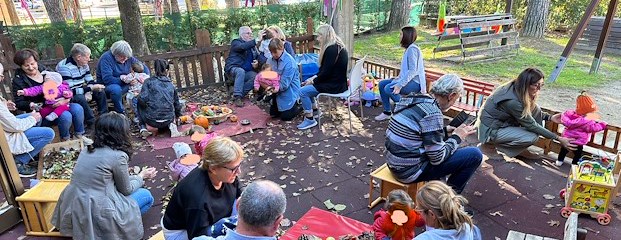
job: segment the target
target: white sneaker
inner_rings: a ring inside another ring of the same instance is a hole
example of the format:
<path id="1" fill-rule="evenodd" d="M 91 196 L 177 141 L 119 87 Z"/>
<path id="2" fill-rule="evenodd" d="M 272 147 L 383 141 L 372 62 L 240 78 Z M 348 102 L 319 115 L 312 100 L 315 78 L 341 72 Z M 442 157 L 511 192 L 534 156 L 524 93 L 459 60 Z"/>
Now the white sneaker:
<path id="1" fill-rule="evenodd" d="M 559 167 L 563 165 L 564 162 L 562 161 L 556 161 L 555 165 Z"/>
<path id="2" fill-rule="evenodd" d="M 84 145 L 88 146 L 93 144 L 93 140 L 87 137 L 82 135 L 78 135 L 77 138 L 82 140 L 84 144 Z"/>
<path id="3" fill-rule="evenodd" d="M 391 115 L 386 114 L 382 112 L 382 113 L 374 118 L 377 121 L 383 121 L 391 118 Z"/>

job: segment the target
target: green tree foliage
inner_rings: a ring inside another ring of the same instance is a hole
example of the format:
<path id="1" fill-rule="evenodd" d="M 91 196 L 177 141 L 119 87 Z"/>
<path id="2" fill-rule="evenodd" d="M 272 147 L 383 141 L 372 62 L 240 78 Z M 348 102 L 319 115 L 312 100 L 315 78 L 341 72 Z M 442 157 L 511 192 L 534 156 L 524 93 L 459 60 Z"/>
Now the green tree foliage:
<path id="1" fill-rule="evenodd" d="M 307 17 L 312 17 L 317 27 L 321 20 L 319 2 L 304 3 L 287 5 L 271 5 L 252 8 L 240 8 L 232 10 L 205 10 L 198 12 L 187 13 L 182 15 L 176 14 L 166 16 L 159 21 L 150 16 L 143 16 L 143 22 L 148 45 L 152 53 L 158 53 L 176 50 L 189 49 L 196 45 L 195 30 L 201 28 L 210 30 L 213 45 L 227 44 L 233 39 L 238 37 L 238 30 L 240 26 L 249 25 L 256 31 L 271 25 L 278 25 L 289 35 L 305 34 Z M 53 48 L 55 44 L 61 44 L 67 55 L 73 43 L 80 42 L 85 44 L 91 48 L 93 57 L 98 57 L 110 47 L 112 43 L 123 38 L 120 19 L 107 19 L 85 20 L 82 27 L 72 23 L 62 24 L 43 24 L 36 27 L 28 26 L 9 27 L 9 33 L 14 41 L 17 49 L 26 48 L 31 48 L 43 53 L 48 49 Z"/>

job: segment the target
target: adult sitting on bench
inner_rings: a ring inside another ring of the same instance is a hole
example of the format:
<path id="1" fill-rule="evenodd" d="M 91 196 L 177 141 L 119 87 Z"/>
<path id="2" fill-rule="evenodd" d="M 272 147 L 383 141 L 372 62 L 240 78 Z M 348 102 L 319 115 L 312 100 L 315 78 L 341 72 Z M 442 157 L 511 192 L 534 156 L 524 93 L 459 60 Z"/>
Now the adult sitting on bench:
<path id="1" fill-rule="evenodd" d="M 458 148 L 461 141 L 476 131 L 472 126 L 462 125 L 454 129 L 449 137 L 443 122 L 443 111 L 447 111 L 459 97 L 464 88 L 462 80 L 457 76 L 450 73 L 437 80 L 431 90 L 432 95 L 418 94 L 403 98 L 397 103 L 393 116 L 389 122 L 386 134 L 387 165 L 398 181 L 408 183 L 435 180 L 439 180 L 449 175 L 448 183 L 458 193 L 462 192 L 466 184 L 482 161 L 482 153 L 478 148 L 472 147 Z"/>
<path id="2" fill-rule="evenodd" d="M 494 148 L 509 157 L 515 157 L 519 155 L 529 159 L 540 159 L 537 155 L 528 151 L 527 148 L 537 142 L 540 136 L 554 140 L 558 140 L 564 148 L 575 150 L 575 145 L 571 143 L 572 139 L 562 137 L 548 130 L 542 125 L 542 121 L 546 121 L 550 120 L 557 123 L 561 124 L 560 114 L 551 115 L 544 113 L 536 103 L 537 96 L 544 84 L 544 75 L 539 69 L 533 68 L 527 68 L 514 80 L 505 84 L 492 93 L 485 103 L 480 113 L 477 123 L 479 140 L 488 151 Z"/>
<path id="3" fill-rule="evenodd" d="M 261 36 L 255 40 L 253 37 L 253 33 L 249 26 L 243 26 L 239 28 L 240 38 L 234 39 L 231 43 L 230 51 L 225 63 L 225 73 L 230 75 L 234 80 L 234 85 L 233 96 L 236 107 L 244 107 L 243 98 L 249 91 L 253 89 L 253 85 L 257 72 L 254 70 L 258 67 L 257 64 L 258 53 L 255 46 L 260 42 L 265 33 L 261 33 Z"/>

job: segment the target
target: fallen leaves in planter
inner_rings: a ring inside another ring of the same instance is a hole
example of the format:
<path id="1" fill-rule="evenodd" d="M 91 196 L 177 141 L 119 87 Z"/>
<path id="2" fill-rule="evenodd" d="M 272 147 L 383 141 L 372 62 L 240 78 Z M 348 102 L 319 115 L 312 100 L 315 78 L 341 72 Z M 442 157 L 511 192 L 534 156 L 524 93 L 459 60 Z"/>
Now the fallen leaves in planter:
<path id="1" fill-rule="evenodd" d="M 80 149 L 68 148 L 70 149 L 62 148 L 58 151 L 51 151 L 46 154 L 42 159 L 43 163 L 43 170 L 42 174 L 44 179 L 70 179 L 73 172 L 74 167 L 80 152 Z"/>

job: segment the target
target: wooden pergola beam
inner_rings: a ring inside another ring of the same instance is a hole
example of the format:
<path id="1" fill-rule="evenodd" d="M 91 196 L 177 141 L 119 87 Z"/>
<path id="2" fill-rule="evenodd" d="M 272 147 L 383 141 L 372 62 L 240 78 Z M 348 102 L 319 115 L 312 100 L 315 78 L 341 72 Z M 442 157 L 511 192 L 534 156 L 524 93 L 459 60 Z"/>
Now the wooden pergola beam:
<path id="1" fill-rule="evenodd" d="M 618 4 L 618 0 L 611 0 L 609 4 L 607 13 L 602 30 L 600 34 L 598 45 L 595 54 L 590 70 L 590 74 L 598 72 L 600 64 L 601 64 L 602 54 L 606 44 L 612 24 L 612 22 L 617 11 Z"/>

